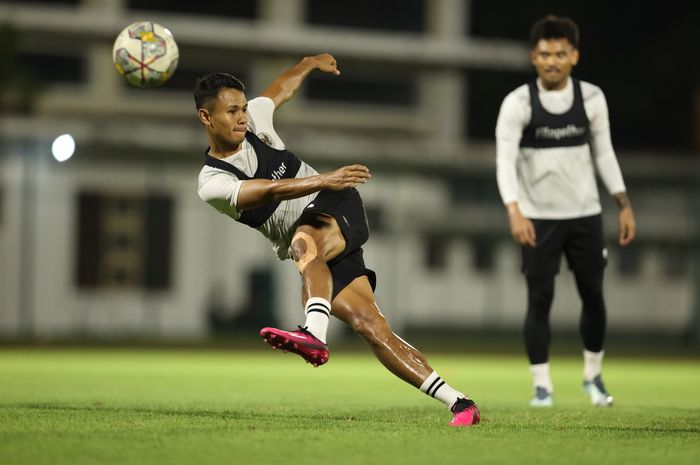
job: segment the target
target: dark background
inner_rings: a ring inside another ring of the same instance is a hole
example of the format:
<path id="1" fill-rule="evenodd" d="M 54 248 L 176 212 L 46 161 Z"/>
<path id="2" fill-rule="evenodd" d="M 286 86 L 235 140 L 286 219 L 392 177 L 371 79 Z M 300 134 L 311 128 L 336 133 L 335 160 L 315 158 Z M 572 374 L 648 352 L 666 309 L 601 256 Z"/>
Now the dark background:
<path id="1" fill-rule="evenodd" d="M 607 96 L 614 145 L 619 149 L 629 149 L 638 153 L 661 152 L 665 155 L 685 155 L 700 151 L 700 2 L 671 1 L 659 2 L 560 1 L 472 0 L 467 8 L 466 29 L 473 37 L 527 41 L 531 24 L 544 15 L 553 14 L 568 16 L 578 23 L 581 33 L 581 60 L 574 72 L 575 76 L 600 86 Z M 351 1 L 307 0 L 305 21 L 317 27 L 356 28 L 381 32 L 400 32 L 420 34 L 426 30 L 426 0 L 357 0 Z M 493 140 L 494 127 L 500 103 L 506 94 L 535 75 L 531 72 L 508 72 L 479 69 L 464 69 L 468 90 L 466 135 L 475 140 Z M 139 11 L 156 11 L 184 13 L 194 16 L 221 16 L 244 20 L 253 20 L 260 16 L 260 5 L 254 0 L 239 0 L 224 2 L 194 2 L 187 0 L 127 0 L 127 6 Z M 51 56 L 24 56 L 23 61 L 37 76 L 24 76 L 22 82 L 48 76 L 55 79 L 75 80 L 84 65 L 77 59 L 62 58 L 59 63 Z M 392 89 L 399 93 L 399 104 L 411 100 L 410 80 L 390 82 Z M 79 0 L 1 0 L 7 4 L 54 4 L 77 5 Z M 346 96 L 353 99 L 356 94 L 372 95 L 373 87 L 381 96 L 394 95 L 385 88 L 360 85 L 361 89 Z M 194 78 L 183 69 L 172 81 L 174 87 L 181 80 L 183 87 L 190 88 Z M 11 69 L 11 60 L 3 55 L 3 68 Z M 12 44 L 4 43 L 2 48 L 7 51 Z"/>
<path id="2" fill-rule="evenodd" d="M 675 1 L 643 3 L 596 1 L 576 2 L 547 1 L 525 2 L 502 0 L 472 1 L 472 32 L 475 36 L 527 39 L 531 23 L 548 13 L 568 16 L 579 24 L 581 36 L 580 50 L 581 60 L 574 72 L 576 76 L 600 86 L 605 92 L 608 102 L 614 143 L 618 147 L 643 150 L 669 149 L 684 152 L 698 149 L 698 92 L 700 80 L 700 3 Z M 484 111 L 484 120 L 492 121 L 498 111 L 488 105 L 508 80 L 514 86 L 520 83 L 510 74 L 489 85 L 488 79 L 476 79 L 480 93 L 472 92 L 473 110 Z M 487 126 L 492 133 L 492 125 L 473 122 L 472 133 L 476 136 L 483 136 Z"/>

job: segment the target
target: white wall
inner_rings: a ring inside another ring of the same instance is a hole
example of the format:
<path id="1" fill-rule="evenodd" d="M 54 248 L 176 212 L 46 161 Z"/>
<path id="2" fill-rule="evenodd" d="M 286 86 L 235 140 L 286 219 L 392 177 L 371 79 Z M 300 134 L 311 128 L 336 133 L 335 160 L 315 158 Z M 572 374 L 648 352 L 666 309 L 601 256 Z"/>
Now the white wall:
<path id="1" fill-rule="evenodd" d="M 301 322 L 303 315 L 299 299 L 300 281 L 295 267 L 289 262 L 279 263 L 266 240 L 256 232 L 238 224 L 202 203 L 196 193 L 197 166 L 126 165 L 113 162 L 60 164 L 49 159 L 24 163 L 32 154 L 19 152 L 0 159 L 0 184 L 3 190 L 3 219 L 0 230 L 0 336 L 9 337 L 22 336 L 23 325 L 31 325 L 31 334 L 41 337 L 89 336 L 102 337 L 138 336 L 172 338 L 200 338 L 207 335 L 207 311 L 213 297 L 226 308 L 240 309 L 247 301 L 248 272 L 254 267 L 272 267 L 277 291 L 274 300 L 280 322 L 290 328 Z M 527 295 L 519 269 L 519 249 L 508 240 L 501 242 L 496 251 L 495 269 L 485 273 L 472 267 L 473 250 L 466 236 L 449 238 L 447 267 L 432 271 L 424 265 L 424 243 L 419 218 L 446 217 L 451 210 L 448 192 L 443 182 L 411 175 L 388 177 L 379 175 L 361 189 L 368 205 L 379 205 L 394 229 L 374 235 L 364 249 L 367 265 L 378 273 L 377 302 L 397 332 L 406 326 L 490 328 L 521 328 Z M 174 199 L 173 277 L 171 290 L 151 294 L 131 291 L 83 291 L 74 286 L 74 262 L 76 255 L 76 194 L 83 189 L 128 192 L 156 191 L 170 194 Z M 620 276 L 614 266 L 607 268 L 606 287 L 610 329 L 653 330 L 674 333 L 682 332 L 691 318 L 693 291 L 689 277 L 674 280 L 664 276 L 660 252 L 645 253 L 640 274 L 633 278 Z M 552 312 L 553 327 L 576 328 L 581 307 L 571 276 L 563 261 Z M 24 177 L 22 169 L 31 166 L 31 178 Z M 610 261 L 616 262 L 616 249 L 612 247 Z M 339 331 L 343 325 L 333 323 L 331 331 Z"/>
<path id="2" fill-rule="evenodd" d="M 2 201 L 0 209 L 0 336 L 17 334 L 20 330 L 20 308 L 22 300 L 22 286 L 21 282 L 22 270 L 22 253 L 25 239 L 21 236 L 21 216 L 23 167 L 19 158 L 0 158 L 0 189 Z"/>

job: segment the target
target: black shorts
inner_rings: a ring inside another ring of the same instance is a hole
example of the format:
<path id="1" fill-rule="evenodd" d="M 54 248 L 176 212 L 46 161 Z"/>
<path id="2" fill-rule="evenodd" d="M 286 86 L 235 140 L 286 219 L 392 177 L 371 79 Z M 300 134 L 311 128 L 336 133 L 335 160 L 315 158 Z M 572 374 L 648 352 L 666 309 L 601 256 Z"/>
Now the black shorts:
<path id="1" fill-rule="evenodd" d="M 376 274 L 371 270 L 365 267 L 361 246 L 369 239 L 369 226 L 363 203 L 359 193 L 355 188 L 338 191 L 322 190 L 314 200 L 307 205 L 299 221 L 303 221 L 304 214 L 311 212 L 320 212 L 333 217 L 336 221 L 346 242 L 346 246 L 341 254 L 328 262 L 332 277 L 333 285 L 332 299 L 356 278 L 362 276 L 367 276 L 373 291 L 376 287 Z"/>
<path id="2" fill-rule="evenodd" d="M 562 252 L 566 257 L 569 267 L 573 271 L 601 271 L 607 264 L 607 251 L 604 244 L 602 218 L 599 214 L 593 216 L 563 220 L 543 220 L 533 219 L 536 235 L 537 247 L 522 246 L 522 271 L 526 276 L 555 275 L 559 272 Z"/>

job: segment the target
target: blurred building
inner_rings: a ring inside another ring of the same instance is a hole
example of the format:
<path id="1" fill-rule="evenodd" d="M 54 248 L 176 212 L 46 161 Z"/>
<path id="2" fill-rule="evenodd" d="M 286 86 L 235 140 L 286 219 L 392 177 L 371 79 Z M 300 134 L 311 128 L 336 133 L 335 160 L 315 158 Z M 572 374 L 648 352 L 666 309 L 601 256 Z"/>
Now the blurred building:
<path id="1" fill-rule="evenodd" d="M 0 335 L 4 337 L 122 337 L 203 338 L 219 330 L 271 323 L 294 326 L 301 317 L 298 274 L 291 264 L 279 265 L 264 238 L 216 213 L 197 198 L 196 179 L 207 142 L 195 113 L 191 91 L 196 77 L 214 71 L 228 71 L 246 82 L 250 99 L 300 57 L 330 50 L 338 59 L 342 77 L 312 75 L 296 97 L 275 114 L 277 129 L 289 148 L 321 171 L 349 163 L 366 163 L 376 175 L 362 190 L 374 234 L 366 248 L 366 261 L 379 275 L 378 301 L 395 328 L 518 329 L 524 316 L 525 290 L 519 271 L 519 249 L 511 240 L 495 181 L 495 150 L 492 141 L 472 137 L 473 120 L 482 118 L 480 88 L 491 74 L 526 79 L 530 70 L 526 42 L 478 38 L 470 34 L 471 1 L 427 0 L 332 2 L 320 0 L 254 0 L 226 2 L 135 0 L 65 0 L 61 1 L 0 1 L 0 25 L 6 38 L 0 130 Z M 639 223 L 639 240 L 628 250 L 616 247 L 616 208 L 609 201 L 604 207 L 610 247 L 607 294 L 611 330 L 697 336 L 700 301 L 700 166 L 698 159 L 617 150 Z M 181 56 L 178 71 L 165 87 L 147 90 L 129 88 L 113 68 L 112 41 L 127 24 L 148 19 L 169 27 L 178 42 Z M 571 276 L 560 273 L 552 324 L 575 329 L 580 306 Z M 73 134 L 78 146 L 74 157 L 61 164 L 50 157 L 50 141 L 63 132 Z M 511 87 L 509 82 L 490 105 L 493 114 Z"/>

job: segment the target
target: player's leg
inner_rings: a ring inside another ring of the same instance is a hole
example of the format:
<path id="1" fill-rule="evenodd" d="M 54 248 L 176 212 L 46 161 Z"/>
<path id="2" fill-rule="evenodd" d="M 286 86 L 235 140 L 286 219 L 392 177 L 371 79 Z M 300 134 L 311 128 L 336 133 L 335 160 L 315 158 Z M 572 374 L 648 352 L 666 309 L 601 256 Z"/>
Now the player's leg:
<path id="1" fill-rule="evenodd" d="M 479 423 L 480 415 L 477 406 L 463 394 L 450 386 L 435 372 L 421 353 L 394 333 L 376 303 L 372 289 L 366 275 L 356 278 L 333 299 L 332 314 L 346 323 L 367 342 L 377 358 L 393 374 L 427 394 L 443 402 L 453 413 L 452 426 L 463 426 Z"/>
<path id="2" fill-rule="evenodd" d="M 603 292 L 603 279 L 606 262 L 606 252 L 603 238 L 602 219 L 600 214 L 571 221 L 571 233 L 565 245 L 567 259 L 574 274 L 577 288 L 582 304 L 579 328 L 583 344 L 584 372 L 584 388 L 590 397 L 592 405 L 611 406 L 614 398 L 607 393 L 602 381 L 602 363 L 604 352 L 604 342 L 606 330 L 606 309 Z"/>
<path id="3" fill-rule="evenodd" d="M 582 309 L 580 323 L 580 330 L 584 347 L 584 388 L 590 397 L 593 405 L 602 406 L 610 406 L 613 402 L 613 398 L 607 392 L 602 381 L 602 362 L 604 354 L 603 346 L 606 328 L 606 309 L 603 294 L 603 270 L 598 271 L 575 272 L 576 285 L 582 301 Z"/>
<path id="4" fill-rule="evenodd" d="M 307 317 L 306 328 L 325 343 L 332 294 L 332 282 L 331 275 L 327 262 L 338 256 L 345 248 L 346 242 L 336 221 L 333 217 L 317 212 L 313 212 L 303 217 L 293 237 L 291 246 L 293 258 L 302 277 L 302 301 Z"/>
<path id="5" fill-rule="evenodd" d="M 340 254 L 345 248 L 345 241 L 335 218 L 321 213 L 313 212 L 303 216 L 294 234 L 291 246 L 293 258 L 302 277 L 302 297 L 306 318 L 305 324 L 296 331 L 287 331 L 274 328 L 263 328 L 259 334 L 274 348 L 278 348 L 296 353 L 315 366 L 321 365 L 327 362 L 329 354 L 326 342 L 327 328 L 331 309 L 332 291 L 332 281 L 327 262 Z"/>
<path id="6" fill-rule="evenodd" d="M 527 308 L 524 329 L 524 339 L 533 381 L 534 396 L 531 402 L 532 406 L 540 407 L 551 406 L 552 402 L 553 385 L 550 377 L 548 360 L 551 335 L 549 317 L 554 294 L 554 274 L 526 276 L 528 296 Z"/>
<path id="7" fill-rule="evenodd" d="M 536 247 L 523 246 L 521 250 L 522 254 L 522 271 L 526 278 L 528 294 L 527 308 L 524 326 L 524 339 L 532 377 L 534 395 L 530 403 L 532 407 L 548 407 L 552 405 L 553 386 L 549 371 L 549 348 L 551 337 L 549 318 L 554 292 L 554 279 L 559 270 L 563 244 L 566 233 L 566 224 L 560 221 L 550 220 L 532 220 L 536 231 L 537 243 Z"/>
<path id="8" fill-rule="evenodd" d="M 585 351 L 592 354 L 602 353 L 606 329 L 606 308 L 603 295 L 603 270 L 592 270 L 588 271 L 578 271 L 574 272 L 577 287 L 582 303 L 582 307 L 579 327 Z M 585 363 L 584 375 L 585 379 L 591 379 L 602 372 L 600 362 Z"/>

